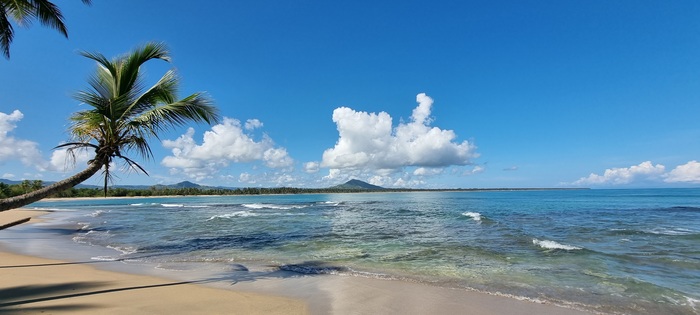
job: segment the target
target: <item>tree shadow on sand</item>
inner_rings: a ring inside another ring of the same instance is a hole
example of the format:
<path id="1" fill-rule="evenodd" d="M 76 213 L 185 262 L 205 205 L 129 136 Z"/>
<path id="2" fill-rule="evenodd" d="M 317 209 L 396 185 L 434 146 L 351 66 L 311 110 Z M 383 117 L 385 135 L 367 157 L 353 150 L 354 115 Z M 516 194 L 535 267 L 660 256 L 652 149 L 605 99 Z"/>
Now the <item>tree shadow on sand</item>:
<path id="1" fill-rule="evenodd" d="M 182 285 L 186 284 L 201 283 L 198 281 L 183 281 L 149 285 L 121 287 L 115 288 L 100 289 L 98 288 L 109 286 L 111 282 L 105 282 L 95 281 L 93 282 L 74 282 L 58 284 L 42 285 L 34 285 L 18 286 L 0 289 L 0 313 L 7 314 L 14 311 L 24 313 L 28 310 L 55 311 L 62 310 L 72 310 L 83 309 L 93 307 L 98 307 L 97 305 L 83 304 L 73 304 L 53 306 L 29 307 L 24 306 L 27 304 L 73 298 L 101 294 L 106 294 L 116 292 L 157 288 Z M 22 305 L 22 308 L 12 309 L 7 309 L 7 307 L 17 307 Z"/>

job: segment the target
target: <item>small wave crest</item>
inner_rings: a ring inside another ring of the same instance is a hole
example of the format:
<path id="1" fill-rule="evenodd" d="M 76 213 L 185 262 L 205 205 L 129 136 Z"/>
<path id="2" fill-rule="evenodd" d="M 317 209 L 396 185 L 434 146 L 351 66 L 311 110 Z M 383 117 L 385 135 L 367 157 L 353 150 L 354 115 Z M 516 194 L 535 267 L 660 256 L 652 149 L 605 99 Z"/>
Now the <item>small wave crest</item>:
<path id="1" fill-rule="evenodd" d="M 89 231 L 73 237 L 72 240 L 77 243 L 88 244 L 93 244 L 92 240 L 93 241 L 100 240 L 104 240 L 112 237 L 109 231 L 105 231 L 89 230 Z"/>
<path id="2" fill-rule="evenodd" d="M 258 203 L 255 203 L 251 204 L 242 204 L 242 206 L 247 208 L 254 209 L 275 209 L 282 210 L 299 209 L 304 208 L 307 206 L 301 205 L 284 205 L 272 204 Z"/>
<path id="3" fill-rule="evenodd" d="M 214 215 L 205 221 L 209 221 L 217 219 L 227 219 L 237 217 L 250 217 L 259 216 L 259 214 L 254 213 L 250 211 L 238 211 L 236 212 L 218 215 Z"/>
<path id="4" fill-rule="evenodd" d="M 118 251 L 123 255 L 135 254 L 134 253 L 138 252 L 138 249 L 133 247 L 125 247 L 109 245 L 105 247 Z"/>
<path id="5" fill-rule="evenodd" d="M 184 207 L 184 205 L 182 204 L 168 204 L 164 203 L 160 205 L 163 207 L 173 208 L 178 207 Z"/>
<path id="6" fill-rule="evenodd" d="M 580 250 L 583 248 L 570 245 L 561 244 L 557 242 L 549 240 L 543 240 L 533 239 L 532 243 L 542 248 L 550 250 L 565 250 L 569 251 L 574 250 Z"/>
<path id="7" fill-rule="evenodd" d="M 480 213 L 476 212 L 465 212 L 461 214 L 464 216 L 466 216 L 472 218 L 472 220 L 479 222 L 481 222 L 482 218 L 482 216 Z"/>
<path id="8" fill-rule="evenodd" d="M 615 228 L 608 230 L 611 232 L 616 234 L 625 235 L 647 235 L 674 236 L 680 236 L 695 235 L 700 233 L 700 231 L 677 227 L 657 227 L 657 228 L 641 230 L 631 229 L 621 229 Z"/>
<path id="9" fill-rule="evenodd" d="M 95 211 L 91 213 L 86 215 L 86 216 L 95 217 L 101 216 L 103 214 L 109 211 L 102 210 L 98 210 L 96 211 Z"/>

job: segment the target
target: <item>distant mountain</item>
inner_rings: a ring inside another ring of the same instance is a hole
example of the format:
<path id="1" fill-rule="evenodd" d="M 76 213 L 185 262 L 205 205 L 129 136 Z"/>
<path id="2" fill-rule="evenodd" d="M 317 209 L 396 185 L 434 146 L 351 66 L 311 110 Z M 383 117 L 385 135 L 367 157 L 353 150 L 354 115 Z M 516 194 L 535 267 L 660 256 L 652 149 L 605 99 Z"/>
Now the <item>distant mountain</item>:
<path id="1" fill-rule="evenodd" d="M 177 188 L 201 188 L 202 186 L 198 184 L 193 183 L 188 181 L 184 181 L 173 185 L 169 185 L 170 187 Z"/>
<path id="2" fill-rule="evenodd" d="M 367 183 L 356 179 L 353 179 L 345 183 L 331 187 L 329 188 L 333 189 L 337 189 L 356 190 L 381 190 L 385 189 L 385 188 Z"/>
<path id="3" fill-rule="evenodd" d="M 173 189 L 186 188 L 209 189 L 234 189 L 236 188 L 224 187 L 218 187 L 204 186 L 194 183 L 188 181 L 184 181 L 175 184 L 165 185 L 160 184 L 151 186 L 152 185 L 115 185 L 108 187 L 111 189 L 117 188 L 121 188 L 139 190 L 145 190 L 149 189 L 153 187 L 157 189 L 162 189 L 169 188 Z M 101 186 L 85 184 L 78 184 L 75 188 L 103 189 L 103 187 Z M 0 179 L 0 183 L 4 183 L 10 185 L 17 185 L 22 183 L 22 181 L 11 180 L 7 179 Z M 45 186 L 52 184 L 56 182 L 50 181 L 42 181 Z"/>
<path id="4" fill-rule="evenodd" d="M 21 184 L 22 181 L 17 181 L 6 179 L 0 179 L 0 183 L 2 183 L 10 185 L 16 185 Z"/>

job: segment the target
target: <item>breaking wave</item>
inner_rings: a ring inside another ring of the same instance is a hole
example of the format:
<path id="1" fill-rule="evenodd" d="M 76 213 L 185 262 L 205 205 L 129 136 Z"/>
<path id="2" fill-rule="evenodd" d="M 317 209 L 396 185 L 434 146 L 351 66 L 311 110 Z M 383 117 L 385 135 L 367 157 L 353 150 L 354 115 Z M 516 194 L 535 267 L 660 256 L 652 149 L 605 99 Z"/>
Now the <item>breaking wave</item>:
<path id="1" fill-rule="evenodd" d="M 543 240 L 533 239 L 533 244 L 537 245 L 542 248 L 552 250 L 565 250 L 569 251 L 574 250 L 580 250 L 583 248 L 570 245 L 561 244 L 557 242 L 549 240 Z"/>

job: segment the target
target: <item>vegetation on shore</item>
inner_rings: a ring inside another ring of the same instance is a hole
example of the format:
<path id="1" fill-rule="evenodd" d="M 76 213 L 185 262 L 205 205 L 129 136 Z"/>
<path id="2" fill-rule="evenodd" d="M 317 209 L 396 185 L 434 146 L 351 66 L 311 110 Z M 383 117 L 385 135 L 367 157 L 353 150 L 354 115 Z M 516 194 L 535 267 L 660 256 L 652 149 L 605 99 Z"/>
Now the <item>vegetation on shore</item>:
<path id="1" fill-rule="evenodd" d="M 235 188 L 209 187 L 202 186 L 198 187 L 183 187 L 156 185 L 145 188 L 136 188 L 114 187 L 108 190 L 107 197 L 143 197 L 160 196 L 239 195 L 294 194 L 341 193 L 386 192 L 409 192 L 432 191 L 516 191 L 539 190 L 568 190 L 572 188 L 467 188 L 433 189 L 385 188 L 380 187 L 374 188 L 367 188 L 360 185 L 350 185 L 347 183 L 327 188 L 310 188 L 276 187 L 267 188 L 257 187 Z M 26 180 L 18 184 L 12 185 L 0 182 L 0 198 L 6 198 L 14 195 L 27 193 L 40 188 L 43 182 L 39 180 L 30 181 Z M 104 191 L 100 188 L 92 187 L 88 188 L 84 187 L 80 188 L 73 187 L 48 197 L 59 198 L 104 197 Z"/>

